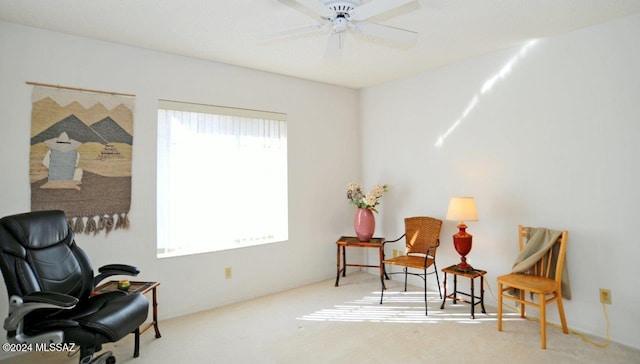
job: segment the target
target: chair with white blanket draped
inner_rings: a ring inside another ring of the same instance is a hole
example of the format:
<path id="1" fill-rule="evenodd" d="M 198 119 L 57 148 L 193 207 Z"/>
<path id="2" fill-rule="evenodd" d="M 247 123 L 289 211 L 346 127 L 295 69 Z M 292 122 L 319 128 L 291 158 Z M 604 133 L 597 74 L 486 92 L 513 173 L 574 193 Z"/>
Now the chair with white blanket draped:
<path id="1" fill-rule="evenodd" d="M 565 260 L 568 232 L 551 230 L 544 228 L 532 228 L 519 225 L 519 244 L 520 254 L 513 266 L 512 273 L 498 277 L 498 331 L 502 331 L 502 321 L 503 299 L 513 300 L 521 304 L 520 317 L 525 318 L 525 305 L 539 307 L 540 313 L 541 348 L 546 350 L 546 305 L 556 300 L 563 332 L 568 335 L 568 328 L 566 322 L 563 305 L 563 280 L 566 287 L 565 297 L 568 298 L 568 275 L 563 273 L 566 267 Z M 537 302 L 532 298 L 537 295 Z M 526 292 L 530 293 L 528 301 Z"/>

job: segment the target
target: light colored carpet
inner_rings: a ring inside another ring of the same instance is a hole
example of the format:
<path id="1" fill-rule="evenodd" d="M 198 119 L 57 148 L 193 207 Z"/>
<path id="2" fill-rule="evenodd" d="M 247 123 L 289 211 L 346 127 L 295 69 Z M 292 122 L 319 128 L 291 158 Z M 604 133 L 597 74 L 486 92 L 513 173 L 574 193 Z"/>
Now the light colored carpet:
<path id="1" fill-rule="evenodd" d="M 133 335 L 115 344 L 105 345 L 105 349 L 114 351 L 119 363 L 141 364 L 152 363 L 406 363 L 436 363 L 462 361 L 476 363 L 516 362 L 523 363 L 640 363 L 640 351 L 614 343 L 603 349 L 587 343 L 575 335 L 566 335 L 556 328 L 548 327 L 547 350 L 540 350 L 539 323 L 522 319 L 509 311 L 502 332 L 497 332 L 495 307 L 486 307 L 488 314 L 476 313 L 476 320 L 470 320 L 469 304 L 454 304 L 448 299 L 445 310 L 440 310 L 441 301 L 437 292 L 429 292 L 429 315 L 424 317 L 424 301 L 420 288 L 410 286 L 410 292 L 402 293 L 401 282 L 389 281 L 383 305 L 379 304 L 380 281 L 377 276 L 361 272 L 350 272 L 336 289 L 333 279 L 234 305 L 160 322 L 161 339 L 155 339 L 152 329 L 141 336 L 140 358 L 133 358 Z M 65 353 L 32 353 L 8 359 L 3 363 L 77 363 L 78 357 L 67 358 Z M 162 310 L 161 294 L 158 310 Z"/>

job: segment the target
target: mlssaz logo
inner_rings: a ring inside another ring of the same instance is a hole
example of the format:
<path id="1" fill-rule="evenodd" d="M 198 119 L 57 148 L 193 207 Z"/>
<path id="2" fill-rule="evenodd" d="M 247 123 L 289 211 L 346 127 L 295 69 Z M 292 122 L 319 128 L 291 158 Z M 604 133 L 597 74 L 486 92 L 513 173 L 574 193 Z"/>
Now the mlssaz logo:
<path id="1" fill-rule="evenodd" d="M 35 343 L 35 351 L 48 352 L 74 351 L 76 344 L 74 343 Z"/>

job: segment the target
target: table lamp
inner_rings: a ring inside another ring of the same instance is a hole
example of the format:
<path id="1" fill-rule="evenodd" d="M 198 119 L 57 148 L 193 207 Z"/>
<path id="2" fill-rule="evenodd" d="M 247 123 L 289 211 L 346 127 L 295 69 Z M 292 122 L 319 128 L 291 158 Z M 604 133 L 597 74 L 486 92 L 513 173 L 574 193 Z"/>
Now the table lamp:
<path id="1" fill-rule="evenodd" d="M 473 197 L 452 197 L 449 204 L 446 219 L 460 222 L 458 226 L 459 230 L 453 237 L 454 246 L 456 250 L 461 256 L 461 261 L 456 267 L 456 269 L 466 271 L 474 269 L 466 261 L 466 255 L 468 255 L 472 246 L 472 236 L 465 231 L 467 227 L 464 223 L 464 221 L 478 221 L 477 211 L 474 199 Z"/>

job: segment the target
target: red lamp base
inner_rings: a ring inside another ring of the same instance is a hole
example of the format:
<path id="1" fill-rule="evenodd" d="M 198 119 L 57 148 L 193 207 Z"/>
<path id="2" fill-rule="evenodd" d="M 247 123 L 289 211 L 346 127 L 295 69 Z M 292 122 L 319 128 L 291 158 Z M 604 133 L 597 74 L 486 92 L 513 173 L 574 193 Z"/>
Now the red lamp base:
<path id="1" fill-rule="evenodd" d="M 473 267 L 467 263 L 466 259 L 466 255 L 468 255 L 472 247 L 472 236 L 465 231 L 467 227 L 463 222 L 458 227 L 460 231 L 453 236 L 454 246 L 456 250 L 461 256 L 461 261 L 456 267 L 457 270 L 466 271 L 473 270 Z"/>
<path id="2" fill-rule="evenodd" d="M 457 265 L 456 265 L 455 269 L 459 271 L 472 271 L 473 269 L 473 267 L 466 262 L 466 257 L 461 257 L 461 263 L 460 263 Z"/>

